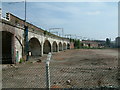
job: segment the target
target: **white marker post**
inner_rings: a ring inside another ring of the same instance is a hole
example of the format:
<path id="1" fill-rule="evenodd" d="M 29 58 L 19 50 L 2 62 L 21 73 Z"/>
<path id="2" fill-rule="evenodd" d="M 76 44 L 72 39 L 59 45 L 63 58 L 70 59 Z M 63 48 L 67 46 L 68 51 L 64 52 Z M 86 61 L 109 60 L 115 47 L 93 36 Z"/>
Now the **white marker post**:
<path id="1" fill-rule="evenodd" d="M 49 65 L 52 54 L 50 52 L 47 57 L 46 64 L 46 88 L 49 90 L 50 90 L 50 74 Z"/>

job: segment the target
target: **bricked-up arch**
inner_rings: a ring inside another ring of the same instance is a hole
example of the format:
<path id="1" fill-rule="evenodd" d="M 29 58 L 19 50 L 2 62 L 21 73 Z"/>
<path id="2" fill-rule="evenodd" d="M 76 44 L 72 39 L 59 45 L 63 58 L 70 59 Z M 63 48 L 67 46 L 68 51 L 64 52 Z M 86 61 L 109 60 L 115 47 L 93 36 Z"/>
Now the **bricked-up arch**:
<path id="1" fill-rule="evenodd" d="M 13 62 L 14 50 L 14 35 L 11 33 L 6 31 L 2 31 L 2 63 L 5 64 L 11 64 L 15 62 Z"/>
<path id="2" fill-rule="evenodd" d="M 51 45 L 49 41 L 47 40 L 45 40 L 43 47 L 43 54 L 49 54 L 47 53 L 51 52 Z"/>
<path id="3" fill-rule="evenodd" d="M 56 41 L 54 41 L 52 45 L 53 51 L 53 52 L 57 52 L 58 51 L 58 47 Z"/>
<path id="4" fill-rule="evenodd" d="M 63 50 L 66 50 L 66 43 L 63 43 Z"/>
<path id="5" fill-rule="evenodd" d="M 36 38 L 31 38 L 29 41 L 29 51 L 31 52 L 31 56 L 41 56 L 41 45 L 38 39 Z"/>
<path id="6" fill-rule="evenodd" d="M 59 51 L 62 51 L 62 43 L 60 41 L 59 46 Z"/>
<path id="7" fill-rule="evenodd" d="M 70 45 L 71 44 L 67 43 L 67 49 L 70 49 Z"/>

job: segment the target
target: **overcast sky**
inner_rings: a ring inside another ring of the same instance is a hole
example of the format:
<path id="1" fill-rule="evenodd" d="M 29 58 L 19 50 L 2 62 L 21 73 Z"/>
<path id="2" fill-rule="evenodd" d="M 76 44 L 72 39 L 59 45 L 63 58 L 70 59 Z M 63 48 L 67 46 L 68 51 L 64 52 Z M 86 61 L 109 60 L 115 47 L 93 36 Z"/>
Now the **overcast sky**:
<path id="1" fill-rule="evenodd" d="M 64 30 L 64 34 L 71 34 L 89 38 L 89 39 L 93 38 L 96 39 L 100 39 L 105 40 L 105 38 L 111 38 L 113 41 L 118 35 L 118 3 L 116 2 L 27 2 L 27 21 L 37 26 L 46 30 L 49 30 L 49 28 L 63 28 Z M 2 3 L 3 12 L 6 11 L 6 12 L 8 11 L 13 13 L 17 16 L 23 19 L 24 19 L 24 2 L 20 2 L 18 3 L 12 2 L 14 3 Z M 60 34 L 62 32 L 59 30 L 55 30 L 58 31 L 59 31 Z"/>

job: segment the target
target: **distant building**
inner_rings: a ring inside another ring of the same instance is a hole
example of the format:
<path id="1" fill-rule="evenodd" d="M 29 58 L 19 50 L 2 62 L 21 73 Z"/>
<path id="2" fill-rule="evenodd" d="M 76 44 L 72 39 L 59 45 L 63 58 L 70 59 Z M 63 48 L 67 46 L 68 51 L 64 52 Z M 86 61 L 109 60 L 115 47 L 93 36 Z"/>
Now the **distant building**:
<path id="1" fill-rule="evenodd" d="M 85 47 L 94 48 L 98 48 L 99 47 L 99 43 L 98 43 L 94 41 L 87 40 L 83 40 L 82 42 L 81 40 L 81 47 Z"/>
<path id="2" fill-rule="evenodd" d="M 106 41 L 104 40 L 93 40 L 98 43 L 99 43 L 99 47 L 102 48 L 106 46 Z"/>
<path id="3" fill-rule="evenodd" d="M 116 44 L 115 40 L 113 41 L 111 41 L 111 48 L 116 48 Z"/>
<path id="4" fill-rule="evenodd" d="M 117 37 L 115 40 L 115 44 L 117 48 L 120 48 L 120 37 Z"/>
<path id="5" fill-rule="evenodd" d="M 94 48 L 104 48 L 105 46 L 105 41 L 97 40 L 84 40 L 82 41 L 81 42 L 81 47 L 85 47 Z"/>

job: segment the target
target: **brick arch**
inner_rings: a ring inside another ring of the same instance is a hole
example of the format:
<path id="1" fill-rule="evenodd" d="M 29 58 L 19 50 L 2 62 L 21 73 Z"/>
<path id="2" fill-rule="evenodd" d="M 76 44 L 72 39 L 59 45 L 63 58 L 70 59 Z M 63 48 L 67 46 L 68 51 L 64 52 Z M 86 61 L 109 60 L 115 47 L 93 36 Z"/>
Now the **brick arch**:
<path id="1" fill-rule="evenodd" d="M 63 46 L 63 50 L 66 50 L 66 43 L 64 41 Z"/>
<path id="2" fill-rule="evenodd" d="M 29 41 L 29 51 L 31 52 L 31 56 L 41 56 L 41 44 L 39 40 L 35 37 L 32 37 Z"/>
<path id="3" fill-rule="evenodd" d="M 51 44 L 49 40 L 45 40 L 43 46 L 43 54 L 49 54 L 47 53 L 51 52 Z"/>
<path id="4" fill-rule="evenodd" d="M 28 42 L 31 38 L 35 38 L 39 40 L 40 44 L 42 43 L 39 37 L 35 36 L 28 36 Z"/>
<path id="5" fill-rule="evenodd" d="M 56 41 L 54 41 L 52 45 L 53 52 L 57 52 L 58 50 L 58 46 Z"/>
<path id="6" fill-rule="evenodd" d="M 67 43 L 67 49 L 70 49 L 70 43 Z"/>
<path id="7" fill-rule="evenodd" d="M 14 63 L 15 56 L 14 58 L 15 52 L 14 51 L 15 43 L 14 38 L 15 40 L 14 35 L 14 34 L 10 32 L 6 31 L 2 31 L 2 63 L 5 64 L 10 64 Z"/>
<path id="8" fill-rule="evenodd" d="M 18 34 L 15 32 L 14 28 L 8 28 L 2 27 L 5 29 L 1 31 L 4 32 L 8 32 L 12 34 L 20 40 L 21 38 L 23 41 L 23 37 L 22 37 Z M 6 25 L 6 27 L 7 27 L 7 26 Z"/>
<path id="9" fill-rule="evenodd" d="M 63 50 L 63 46 L 61 42 L 59 42 L 59 51 L 62 51 Z"/>

